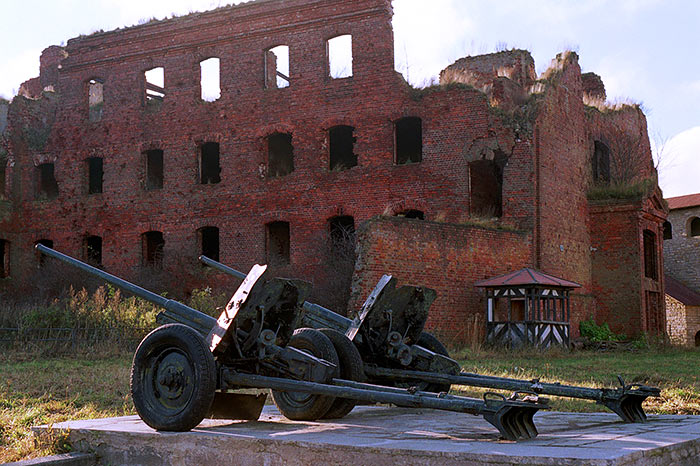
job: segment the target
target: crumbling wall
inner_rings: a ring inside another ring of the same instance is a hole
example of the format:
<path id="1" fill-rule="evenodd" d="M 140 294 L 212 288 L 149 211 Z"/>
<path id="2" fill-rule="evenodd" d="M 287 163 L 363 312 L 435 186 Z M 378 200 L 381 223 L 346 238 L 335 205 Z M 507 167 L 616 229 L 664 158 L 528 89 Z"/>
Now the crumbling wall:
<path id="1" fill-rule="evenodd" d="M 533 142 L 535 147 L 537 199 L 536 204 L 536 267 L 547 273 L 581 284 L 582 288 L 572 293 L 572 303 L 576 303 L 576 296 L 589 296 L 591 292 L 591 270 L 588 204 L 585 192 L 588 180 L 584 176 L 587 159 L 581 78 L 578 58 L 574 52 L 566 52 L 557 56 L 550 67 L 540 79 L 541 99 L 533 133 Z M 576 336 L 579 322 L 586 318 L 586 306 L 573 305 L 571 314 L 572 336 Z"/>
<path id="2" fill-rule="evenodd" d="M 358 259 L 354 278 L 350 309 L 359 309 L 366 298 L 383 274 L 391 274 L 398 279 L 399 285 L 406 284 L 418 285 L 434 288 L 438 296 L 431 308 L 426 329 L 438 334 L 442 337 L 457 344 L 483 340 L 485 328 L 485 301 L 478 289 L 473 286 L 474 282 L 530 265 L 532 240 L 531 233 L 488 229 L 465 225 L 438 223 L 392 217 L 377 217 L 366 222 L 358 232 Z"/>
<path id="3" fill-rule="evenodd" d="M 290 223 L 290 264 L 279 271 L 308 279 L 318 288 L 329 287 L 335 282 L 327 267 L 329 256 L 323 252 L 331 218 L 350 215 L 356 224 L 386 212 L 421 211 L 426 219 L 457 222 L 469 219 L 469 178 L 464 153 L 474 140 L 508 131 L 492 118 L 485 95 L 471 87 L 440 87 L 417 94 L 394 72 L 390 1 L 364 0 L 355 2 L 294 0 L 255 2 L 70 40 L 65 48 L 50 48 L 43 54 L 40 84 L 52 81 L 59 106 L 45 148 L 39 151 L 18 143 L 15 151 L 21 180 L 21 195 L 15 199 L 21 212 L 23 234 L 12 242 L 13 255 L 23 266 L 13 268 L 13 276 L 32 273 L 35 257 L 31 247 L 37 239 L 51 239 L 58 250 L 85 258 L 85 237 L 101 236 L 103 267 L 134 279 L 142 266 L 141 234 L 161 231 L 164 241 L 164 268 L 174 273 L 199 255 L 198 229 L 215 226 L 220 231 L 220 260 L 242 270 L 267 261 L 266 224 L 279 221 Z M 395 159 L 395 123 L 404 117 L 421 118 L 422 161 L 398 165 Z M 325 40 L 343 34 L 352 35 L 352 77 L 333 79 L 326 74 Z M 352 127 L 357 165 L 347 170 L 330 170 L 329 129 L 339 125 Z M 267 138 L 273 132 L 291 135 L 294 171 L 284 176 L 268 177 Z M 265 88 L 264 51 L 282 44 L 289 45 L 290 85 L 284 88 Z M 221 97 L 212 103 L 201 100 L 199 62 L 210 57 L 220 57 Z M 58 198 L 36 201 L 33 189 L 37 161 L 55 161 Z M 221 173 L 219 183 L 200 184 L 199 148 L 206 143 L 219 144 Z M 160 67 L 164 70 L 163 99 L 155 105 L 146 99 L 144 71 Z M 163 187 L 148 188 L 145 152 L 163 150 Z M 102 193 L 89 193 L 87 159 L 103 158 Z M 90 82 L 101 82 L 103 102 L 99 119 L 90 119 Z M 527 217 L 527 205 L 511 209 L 508 197 L 504 203 L 504 216 Z M 504 147 L 526 158 L 525 142 L 514 149 L 513 135 Z M 179 282 L 200 279 L 193 272 Z M 521 181 L 517 189 L 526 189 L 528 181 Z"/>
<path id="4" fill-rule="evenodd" d="M 596 184 L 597 180 L 593 179 L 594 170 L 592 164 L 596 141 L 605 145 L 609 150 L 609 179 L 605 182 L 612 185 L 627 185 L 640 182 L 646 179 L 651 181 L 651 188 L 656 185 L 657 174 L 654 165 L 647 128 L 646 118 L 638 105 L 608 105 L 600 102 L 595 106 L 586 106 L 585 110 L 588 145 L 587 149 L 588 161 L 586 177 L 590 180 L 591 185 Z"/>
<path id="5" fill-rule="evenodd" d="M 461 58 L 440 73 L 440 83 L 459 82 L 469 84 L 477 88 L 481 88 L 492 85 L 493 81 L 500 77 L 506 77 L 523 87 L 529 87 L 536 79 L 536 75 L 534 61 L 530 53 L 525 50 L 515 49 L 488 54 Z"/>

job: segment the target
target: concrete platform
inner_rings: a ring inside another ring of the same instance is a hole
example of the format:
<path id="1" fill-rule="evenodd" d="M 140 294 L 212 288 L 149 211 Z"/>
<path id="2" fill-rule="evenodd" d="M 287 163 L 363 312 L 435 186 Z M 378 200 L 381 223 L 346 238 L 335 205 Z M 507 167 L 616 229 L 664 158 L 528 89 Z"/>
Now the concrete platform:
<path id="1" fill-rule="evenodd" d="M 282 417 L 274 407 L 266 406 L 259 421 L 206 421 L 193 431 L 185 433 L 166 433 L 154 431 L 134 416 L 62 423 L 52 427 L 70 430 L 70 438 L 77 451 L 97 453 L 100 464 L 119 465 L 329 465 L 507 465 L 516 464 L 539 465 L 680 465 L 700 464 L 700 416 L 653 415 L 646 424 L 625 424 L 614 414 L 591 414 L 540 412 L 534 417 L 540 433 L 536 439 L 517 443 L 499 440 L 497 431 L 480 417 L 450 412 L 384 407 L 358 407 L 341 421 L 311 422 L 290 421 Z"/>

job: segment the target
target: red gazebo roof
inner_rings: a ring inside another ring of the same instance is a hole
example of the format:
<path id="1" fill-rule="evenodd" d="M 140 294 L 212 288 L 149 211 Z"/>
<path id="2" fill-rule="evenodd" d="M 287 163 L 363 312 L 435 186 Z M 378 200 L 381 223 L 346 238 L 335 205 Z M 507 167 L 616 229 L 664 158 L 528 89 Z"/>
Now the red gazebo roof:
<path id="1" fill-rule="evenodd" d="M 544 287 L 554 287 L 577 288 L 582 286 L 574 282 L 555 277 L 531 268 L 524 268 L 519 270 L 495 277 L 474 283 L 478 287 L 497 287 L 538 285 Z"/>

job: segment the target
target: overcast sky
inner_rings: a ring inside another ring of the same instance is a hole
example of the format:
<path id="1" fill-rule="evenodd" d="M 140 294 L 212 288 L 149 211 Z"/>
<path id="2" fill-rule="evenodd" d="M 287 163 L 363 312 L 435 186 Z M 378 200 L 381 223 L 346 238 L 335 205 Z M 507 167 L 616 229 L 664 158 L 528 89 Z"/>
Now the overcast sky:
<path id="1" fill-rule="evenodd" d="M 557 53 L 570 48 L 579 54 L 582 69 L 600 74 L 606 85 L 609 100 L 640 102 L 647 116 L 652 139 L 665 141 L 660 173 L 660 183 L 666 197 L 700 192 L 700 53 L 696 50 L 700 40 L 700 1 L 695 0 L 440 0 L 394 0 L 394 20 L 396 67 L 415 85 L 427 84 L 445 67 L 460 57 L 516 47 L 528 49 L 534 57 L 538 73 L 543 71 Z M 65 43 L 70 38 L 100 30 L 109 30 L 145 21 L 153 17 L 160 19 L 230 4 L 228 0 L 0 0 L 0 18 L 4 19 L 0 34 L 0 96 L 11 99 L 23 81 L 38 75 L 40 52 L 49 45 Z"/>

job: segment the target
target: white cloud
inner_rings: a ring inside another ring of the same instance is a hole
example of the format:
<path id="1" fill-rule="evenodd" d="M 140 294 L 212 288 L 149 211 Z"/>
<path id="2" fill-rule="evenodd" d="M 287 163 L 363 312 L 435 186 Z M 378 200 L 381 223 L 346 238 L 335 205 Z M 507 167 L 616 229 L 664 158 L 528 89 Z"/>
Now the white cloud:
<path id="1" fill-rule="evenodd" d="M 0 82 L 0 96 L 9 99 L 16 95 L 21 84 L 29 79 L 39 76 L 39 61 L 41 53 L 41 49 L 27 49 L 17 55 L 11 56 L 7 62 L 3 63 L 2 78 Z"/>
<path id="2" fill-rule="evenodd" d="M 659 182 L 665 197 L 672 197 L 689 194 L 700 193 L 700 126 L 696 126 L 678 134 L 664 144 L 659 169 Z"/>
<path id="3" fill-rule="evenodd" d="M 686 88 L 688 92 L 700 95 L 700 80 L 696 80 L 696 81 L 687 82 L 683 87 L 685 87 Z"/>

